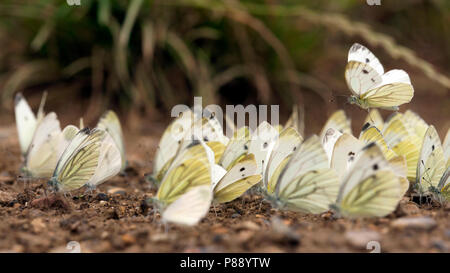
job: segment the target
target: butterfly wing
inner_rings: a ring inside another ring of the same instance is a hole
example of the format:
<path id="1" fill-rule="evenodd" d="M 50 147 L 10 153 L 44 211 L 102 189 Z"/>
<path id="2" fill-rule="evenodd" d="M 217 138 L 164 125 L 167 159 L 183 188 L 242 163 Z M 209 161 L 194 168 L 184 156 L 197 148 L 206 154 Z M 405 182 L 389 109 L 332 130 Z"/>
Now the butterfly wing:
<path id="1" fill-rule="evenodd" d="M 337 196 L 340 182 L 338 176 L 334 170 L 328 168 L 309 171 L 301 176 L 293 180 L 280 190 L 277 194 L 277 199 L 282 203 L 282 207 L 290 210 L 316 214 L 329 210 L 329 206 L 334 202 Z"/>
<path id="2" fill-rule="evenodd" d="M 414 94 L 414 90 L 409 77 L 405 71 L 401 70 L 392 70 L 382 75 L 382 81 L 372 88 L 366 92 L 360 94 L 360 98 L 366 100 L 370 108 L 377 107 L 387 108 L 392 107 L 396 107 L 405 103 L 410 102 Z"/>
<path id="3" fill-rule="evenodd" d="M 339 213 L 344 216 L 352 218 L 361 217 L 381 217 L 386 215 L 393 211 L 396 207 L 401 198 L 402 192 L 402 185 L 399 178 L 390 168 L 389 164 L 385 159 L 380 148 L 374 142 L 365 147 L 358 157 L 346 176 L 343 180 L 337 199 L 337 205 Z"/>
<path id="4" fill-rule="evenodd" d="M 422 147 L 420 151 L 420 155 L 419 160 L 417 164 L 416 183 L 418 187 L 420 193 L 424 194 L 428 194 L 438 187 L 439 182 L 445 171 L 446 167 L 442 146 L 437 132 L 434 126 L 430 125 L 427 130 L 424 137 Z"/>
<path id="5" fill-rule="evenodd" d="M 155 177 L 162 177 L 161 170 L 166 166 L 167 169 L 167 163 L 171 161 L 176 154 L 183 139 L 192 126 L 194 122 L 194 113 L 189 109 L 182 113 L 167 127 L 162 136 L 159 143 L 154 160 L 153 169 L 153 173 Z"/>
<path id="6" fill-rule="evenodd" d="M 348 58 L 348 62 L 345 71 L 345 76 L 347 84 L 353 94 L 358 97 L 362 94 L 366 92 L 376 86 L 382 82 L 382 77 L 380 76 L 384 74 L 384 69 L 378 59 L 370 50 L 363 46 L 356 43 L 352 45 L 349 51 Z"/>
<path id="7" fill-rule="evenodd" d="M 107 110 L 100 119 L 97 125 L 97 128 L 104 130 L 111 136 L 113 140 L 120 152 L 121 158 L 120 157 L 121 163 L 121 172 L 126 168 L 126 163 L 125 148 L 123 134 L 119 118 L 115 112 L 111 110 Z"/>
<path id="8" fill-rule="evenodd" d="M 278 131 L 267 122 L 263 121 L 258 127 L 256 131 L 252 136 L 249 147 L 248 153 L 254 154 L 255 158 L 258 168 L 258 174 L 263 174 L 266 165 L 270 154 L 275 144 L 278 137 Z"/>
<path id="9" fill-rule="evenodd" d="M 331 159 L 330 167 L 334 169 L 340 178 L 344 176 L 351 165 L 354 161 L 357 154 L 364 147 L 364 143 L 353 136 L 349 134 L 343 134 L 335 143 Z"/>
<path id="10" fill-rule="evenodd" d="M 428 125 L 419 115 L 414 112 L 410 110 L 407 110 L 404 114 L 404 119 L 410 128 L 412 128 L 419 139 L 423 139 L 427 129 L 428 129 Z"/>
<path id="11" fill-rule="evenodd" d="M 277 173 L 276 171 L 282 162 L 294 152 L 303 140 L 299 133 L 292 127 L 288 127 L 281 132 L 268 159 L 267 166 L 264 175 L 264 184 L 267 189 L 269 184 L 273 185 L 278 179 L 278 175 L 274 176 L 275 173 Z"/>
<path id="12" fill-rule="evenodd" d="M 443 144 L 444 156 L 447 163 L 446 164 L 447 168 L 450 167 L 450 129 L 448 129 L 448 130 L 445 137 Z"/>
<path id="13" fill-rule="evenodd" d="M 184 193 L 172 203 L 163 211 L 162 218 L 164 222 L 171 222 L 177 224 L 191 226 L 196 225 L 209 211 L 210 206 L 212 199 L 212 193 L 210 187 L 207 185 L 193 187 Z"/>
<path id="14" fill-rule="evenodd" d="M 63 140 L 60 124 L 55 113 L 54 112 L 48 114 L 39 122 L 28 150 L 25 161 L 25 170 L 33 177 L 51 177 L 55 168 L 60 155 L 61 155 L 60 148 L 61 150 L 60 144 Z"/>
<path id="15" fill-rule="evenodd" d="M 120 172 L 122 167 L 122 154 L 112 136 L 106 131 L 100 147 L 100 155 L 99 155 L 97 167 L 93 176 L 89 180 L 86 184 L 91 187 L 94 187 L 100 184 L 114 176 Z"/>
<path id="16" fill-rule="evenodd" d="M 105 136 L 106 131 L 96 129 L 90 130 L 86 128 L 77 133 L 77 134 L 67 147 L 61 156 L 56 166 L 53 176 L 57 182 L 57 189 L 64 192 L 80 188 L 93 176 L 97 168 L 100 152 L 101 143 Z"/>
<path id="17" fill-rule="evenodd" d="M 439 183 L 438 188 L 442 197 L 443 197 L 448 201 L 450 201 L 450 167 L 447 167 L 447 168 L 442 177 Z"/>
<path id="18" fill-rule="evenodd" d="M 301 176 L 310 171 L 315 170 L 328 168 L 328 159 L 319 139 L 315 134 L 302 143 L 296 150 L 292 155 L 285 167 L 282 171 L 276 184 L 275 191 L 276 193 L 280 192 L 293 181 L 298 180 Z"/>
<path id="19" fill-rule="evenodd" d="M 345 133 L 352 134 L 351 125 L 351 121 L 347 117 L 344 111 L 342 110 L 338 110 L 332 114 L 325 124 L 320 134 L 320 139 L 323 140 L 327 130 L 330 128 L 332 128 L 340 132 L 341 133 Z"/>
<path id="20" fill-rule="evenodd" d="M 348 55 L 348 62 L 354 61 L 370 65 L 379 75 L 383 75 L 384 73 L 384 69 L 380 61 L 379 60 L 369 49 L 362 45 L 357 43 L 354 43 L 350 49 Z"/>
<path id="21" fill-rule="evenodd" d="M 305 125 L 304 116 L 305 115 L 301 114 L 300 109 L 304 110 L 303 109 L 303 107 L 301 108 L 299 108 L 297 104 L 294 104 L 293 107 L 291 115 L 287 121 L 284 127 L 284 128 L 293 127 L 300 135 L 300 136 L 304 134 L 304 129 Z"/>
<path id="22" fill-rule="evenodd" d="M 365 217 L 383 217 L 395 210 L 404 190 L 400 181 L 400 178 L 390 171 L 379 171 L 374 174 L 362 180 L 344 196 L 340 204 L 340 211 L 342 215 L 350 218 Z"/>
<path id="23" fill-rule="evenodd" d="M 21 151 L 24 156 L 26 154 L 31 143 L 37 124 L 37 120 L 29 105 L 26 100 L 21 93 L 17 93 L 15 97 L 15 115 L 16 123 Z"/>
<path id="24" fill-rule="evenodd" d="M 211 160 L 207 150 L 208 149 L 206 145 L 202 145 L 198 143 L 188 147 L 186 151 L 176 159 L 172 167 L 168 170 L 161 183 L 157 193 L 158 200 L 165 205 L 168 205 L 178 199 L 182 195 L 191 189 L 197 186 L 206 185 L 211 186 L 212 180 L 212 167 L 214 159 Z"/>
<path id="25" fill-rule="evenodd" d="M 231 167 L 246 155 L 248 151 L 248 147 L 250 142 L 250 132 L 248 127 L 244 126 L 235 131 L 232 137 L 226 147 L 219 161 L 220 165 L 227 170 L 231 169 Z"/>
<path id="26" fill-rule="evenodd" d="M 218 183 L 214 187 L 214 200 L 218 203 L 222 203 L 229 202 L 237 198 L 246 192 L 250 188 L 261 180 L 261 175 L 257 173 L 257 165 L 253 154 L 249 154 L 242 159 L 228 171 Z"/>
<path id="27" fill-rule="evenodd" d="M 376 127 L 371 125 L 370 123 L 366 123 L 363 127 L 360 134 L 359 139 L 360 140 L 367 144 L 374 142 L 380 147 L 386 159 L 389 160 L 396 156 L 396 154 L 390 149 L 385 140 L 383 135 L 380 130 Z"/>
<path id="28" fill-rule="evenodd" d="M 371 109 L 366 118 L 364 122 L 364 124 L 365 124 L 369 123 L 370 125 L 375 127 L 379 129 L 379 130 L 383 130 L 384 122 L 382 117 L 379 111 L 375 108 L 376 109 Z"/>

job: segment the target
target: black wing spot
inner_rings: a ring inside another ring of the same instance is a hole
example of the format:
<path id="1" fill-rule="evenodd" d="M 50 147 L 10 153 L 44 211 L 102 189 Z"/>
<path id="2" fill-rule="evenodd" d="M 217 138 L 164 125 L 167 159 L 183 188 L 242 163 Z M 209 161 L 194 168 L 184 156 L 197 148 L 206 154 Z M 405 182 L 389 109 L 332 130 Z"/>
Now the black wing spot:
<path id="1" fill-rule="evenodd" d="M 365 74 L 366 74 L 370 73 L 365 69 L 364 69 L 361 71 Z"/>
<path id="2" fill-rule="evenodd" d="M 206 143 L 208 140 L 209 139 L 205 136 L 203 139 Z"/>
<path id="3" fill-rule="evenodd" d="M 367 62 L 365 63 L 367 63 L 371 62 L 370 61 L 367 57 L 365 61 Z"/>
<path id="4" fill-rule="evenodd" d="M 296 151 L 297 147 L 295 147 L 294 146 L 293 151 Z"/>
<path id="5" fill-rule="evenodd" d="M 245 167 L 242 167 L 240 170 L 240 172 L 243 172 L 245 169 Z"/>
<path id="6" fill-rule="evenodd" d="M 434 151 L 435 147 L 436 146 L 432 145 L 432 151 Z"/>
<path id="7" fill-rule="evenodd" d="M 264 142 L 263 147 L 264 149 L 267 148 L 268 144 L 267 142 Z"/>
<path id="8" fill-rule="evenodd" d="M 348 156 L 354 156 L 356 154 L 354 152 L 350 151 L 348 154 Z"/>
<path id="9" fill-rule="evenodd" d="M 373 170 L 378 170 L 379 168 L 378 164 L 374 164 L 373 166 Z"/>
<path id="10" fill-rule="evenodd" d="M 366 123 L 365 123 L 361 130 L 361 131 L 365 131 L 368 127 L 369 128 L 371 124 L 368 122 Z"/>
<path id="11" fill-rule="evenodd" d="M 246 145 L 244 145 L 244 149 L 247 150 L 248 150 L 248 146 Z"/>

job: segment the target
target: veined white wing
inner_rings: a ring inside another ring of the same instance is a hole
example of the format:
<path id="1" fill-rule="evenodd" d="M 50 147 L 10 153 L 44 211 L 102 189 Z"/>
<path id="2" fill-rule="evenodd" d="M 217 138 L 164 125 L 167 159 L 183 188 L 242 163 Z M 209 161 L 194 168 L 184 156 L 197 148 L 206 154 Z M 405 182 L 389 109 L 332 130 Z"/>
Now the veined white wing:
<path id="1" fill-rule="evenodd" d="M 256 130 L 252 135 L 248 153 L 251 153 L 255 155 L 255 159 L 258 166 L 258 174 L 264 174 L 265 167 L 267 163 L 269 155 L 273 148 L 278 137 L 278 131 L 267 122 L 265 121 L 260 124 Z"/>
<path id="2" fill-rule="evenodd" d="M 173 202 L 164 210 L 162 214 L 162 218 L 164 222 L 172 222 L 172 223 L 190 226 L 196 225 L 209 211 L 210 206 L 212 199 L 212 192 L 210 186 L 206 185 L 195 187 L 189 190 Z"/>
<path id="3" fill-rule="evenodd" d="M 86 183 L 87 186 L 92 188 L 104 182 L 112 177 L 116 175 L 120 172 L 122 165 L 122 158 L 121 153 L 114 140 L 108 132 L 105 132 L 105 135 L 101 143 L 100 150 L 97 167 L 93 176 Z"/>

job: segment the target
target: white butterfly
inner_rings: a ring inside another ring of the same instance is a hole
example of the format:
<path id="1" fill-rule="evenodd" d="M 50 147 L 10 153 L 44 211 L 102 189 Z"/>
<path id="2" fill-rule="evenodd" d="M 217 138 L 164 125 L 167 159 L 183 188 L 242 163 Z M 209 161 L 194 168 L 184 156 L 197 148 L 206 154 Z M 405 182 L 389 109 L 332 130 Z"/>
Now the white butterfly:
<path id="1" fill-rule="evenodd" d="M 37 116 L 33 113 L 29 105 L 26 100 L 21 93 L 17 93 L 15 97 L 15 115 L 17 131 L 18 131 L 19 142 L 21 149 L 22 155 L 26 154 L 30 145 L 35 131 L 38 123 L 44 116 L 43 108 L 46 100 L 47 94 L 45 91 L 42 97 L 40 106 L 38 111 Z"/>
<path id="2" fill-rule="evenodd" d="M 22 170 L 26 175 L 39 178 L 42 177 L 51 177 L 58 161 L 64 150 L 78 131 L 77 127 L 70 125 L 68 126 L 61 132 L 60 124 L 55 113 L 52 112 L 48 114 L 39 122 L 25 158 L 24 166 Z"/>
<path id="3" fill-rule="evenodd" d="M 85 128 L 77 133 L 64 151 L 59 159 L 55 169 L 53 175 L 48 183 L 55 191 L 67 192 L 81 188 L 89 182 L 89 186 L 97 185 L 119 172 L 121 163 L 120 156 L 120 152 L 112 139 L 107 132 L 99 129 L 93 129 Z M 113 162 L 108 159 L 114 159 L 113 155 L 119 155 L 119 159 Z"/>
<path id="4" fill-rule="evenodd" d="M 331 208 L 340 216 L 353 218 L 364 217 L 382 217 L 394 211 L 398 203 L 402 197 L 403 188 L 400 179 L 392 170 L 387 160 L 385 159 L 381 150 L 375 143 L 371 143 L 363 148 L 363 152 L 359 153 L 354 163 L 343 179 L 341 184 L 336 202 Z"/>
<path id="5" fill-rule="evenodd" d="M 213 187 L 214 199 L 213 197 L 215 203 L 223 203 L 232 201 L 240 196 L 253 186 L 257 184 L 261 179 L 261 175 L 257 173 L 257 165 L 253 154 L 247 154 L 228 171 L 218 165 L 213 166 L 215 175 L 212 180 L 213 182 L 212 189 Z"/>
<path id="6" fill-rule="evenodd" d="M 328 168 L 328 159 L 318 137 L 314 135 L 303 142 L 291 156 L 289 160 L 282 170 L 275 183 L 275 188 L 274 193 L 266 192 L 266 198 L 277 208 L 318 214 L 327 211 L 336 198 L 339 186 L 339 178 L 333 169 Z"/>
<path id="7" fill-rule="evenodd" d="M 213 176 L 217 176 L 212 168 L 214 164 L 214 155 L 211 149 L 200 139 L 194 136 L 190 144 L 175 158 L 173 163 L 166 173 L 159 187 L 155 201 L 162 211 L 162 218 L 164 222 L 172 222 L 177 224 L 190 225 L 195 225 L 204 217 L 209 210 L 213 195 L 211 185 Z"/>
<path id="8" fill-rule="evenodd" d="M 376 108 L 381 108 L 391 110 L 398 110 L 398 106 L 411 101 L 414 94 L 414 90 L 409 77 L 405 71 L 401 70 L 391 70 L 385 73 L 383 67 L 377 57 L 365 47 L 356 43 L 349 49 L 348 62 L 345 72 L 345 76 L 347 84 L 353 96 L 349 97 L 349 103 L 356 104 L 363 109 Z"/>
<path id="9" fill-rule="evenodd" d="M 363 147 L 368 144 L 374 143 L 380 147 L 384 157 L 388 162 L 393 172 L 400 178 L 402 187 L 402 197 L 409 187 L 409 183 L 406 178 L 407 174 L 407 163 L 405 157 L 396 155 L 387 145 L 381 132 L 377 128 L 366 123 L 361 132 L 359 139 L 355 138 L 353 135 L 345 133 L 343 134 L 333 129 L 329 129 L 323 140 L 323 144 L 328 156 L 330 167 L 335 169 L 341 179 L 347 174 L 359 153 L 364 152 Z"/>
<path id="10" fill-rule="evenodd" d="M 427 195 L 436 192 L 441 179 L 446 169 L 446 164 L 442 146 L 439 136 L 433 125 L 430 125 L 427 130 L 423 139 L 423 143 L 420 152 L 419 160 L 417 164 L 416 184 L 416 188 L 419 194 Z"/>

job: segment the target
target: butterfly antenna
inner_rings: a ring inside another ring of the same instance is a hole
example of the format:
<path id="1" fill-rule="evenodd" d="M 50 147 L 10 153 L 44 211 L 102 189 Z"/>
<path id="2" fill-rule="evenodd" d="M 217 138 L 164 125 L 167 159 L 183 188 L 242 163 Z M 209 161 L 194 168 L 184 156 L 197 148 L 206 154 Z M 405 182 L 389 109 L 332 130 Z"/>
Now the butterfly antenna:
<path id="1" fill-rule="evenodd" d="M 44 110 L 43 111 L 44 107 L 45 103 L 46 103 L 47 95 L 48 94 L 47 91 L 44 91 L 43 94 L 38 111 L 38 118 L 43 118 Z"/>

